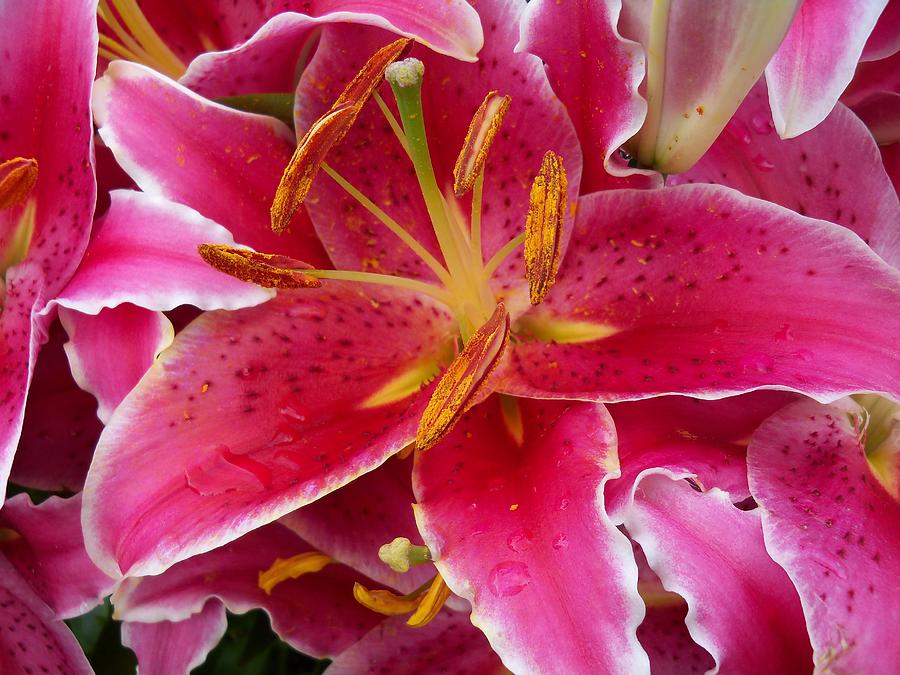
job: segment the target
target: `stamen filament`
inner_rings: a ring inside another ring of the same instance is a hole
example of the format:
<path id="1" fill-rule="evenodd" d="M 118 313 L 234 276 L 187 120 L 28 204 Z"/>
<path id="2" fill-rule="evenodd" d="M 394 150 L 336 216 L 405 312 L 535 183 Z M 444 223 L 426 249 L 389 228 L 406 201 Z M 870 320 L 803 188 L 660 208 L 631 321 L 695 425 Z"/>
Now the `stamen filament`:
<path id="1" fill-rule="evenodd" d="M 454 304 L 453 296 L 445 290 L 427 282 L 384 274 L 338 270 L 303 269 L 303 274 L 310 277 L 326 279 L 350 281 L 386 285 L 403 288 L 427 295 L 450 307 Z"/>
<path id="2" fill-rule="evenodd" d="M 100 51 L 106 51 L 111 52 L 114 58 L 124 58 L 136 62 L 140 62 L 140 57 L 123 45 L 117 42 L 105 34 L 99 34 L 99 42 L 101 46 Z M 109 49 L 104 50 L 104 46 Z"/>
<path id="3" fill-rule="evenodd" d="M 103 20 L 122 42 L 122 45 L 138 57 L 137 62 L 143 63 L 148 65 L 155 64 L 155 59 L 146 51 L 142 47 L 128 32 L 120 23 L 111 9 L 107 0 L 100 0 L 97 12 L 99 18 Z"/>
<path id="4" fill-rule="evenodd" d="M 175 54 L 158 35 L 146 18 L 135 0 L 111 0 L 119 15 L 134 37 L 144 48 L 147 52 L 153 55 L 158 63 L 162 66 L 161 70 L 176 79 L 185 73 L 186 67 Z M 108 0 L 101 0 L 108 12 L 109 8 Z"/>
<path id="5" fill-rule="evenodd" d="M 407 155 L 409 156 L 409 151 L 406 137 L 399 123 L 380 94 L 377 91 L 373 93 L 373 97 L 381 111 Z"/>
<path id="6" fill-rule="evenodd" d="M 504 260 L 520 246 L 525 242 L 525 233 L 523 232 L 516 236 L 495 253 L 494 255 L 484 267 L 484 274 L 488 279 Z"/>
<path id="7" fill-rule="evenodd" d="M 471 207 L 471 229 L 470 236 L 473 262 L 475 265 L 475 269 L 480 269 L 483 264 L 483 257 L 481 241 L 481 217 L 482 199 L 484 180 L 484 174 L 482 170 L 477 176 L 473 187 Z"/>
<path id="8" fill-rule="evenodd" d="M 336 182 L 351 196 L 408 246 L 414 252 L 419 256 L 428 267 L 432 270 L 445 286 L 449 287 L 452 283 L 452 279 L 447 271 L 434 256 L 430 253 L 398 223 L 329 165 L 324 162 L 321 166 L 322 170 Z"/>

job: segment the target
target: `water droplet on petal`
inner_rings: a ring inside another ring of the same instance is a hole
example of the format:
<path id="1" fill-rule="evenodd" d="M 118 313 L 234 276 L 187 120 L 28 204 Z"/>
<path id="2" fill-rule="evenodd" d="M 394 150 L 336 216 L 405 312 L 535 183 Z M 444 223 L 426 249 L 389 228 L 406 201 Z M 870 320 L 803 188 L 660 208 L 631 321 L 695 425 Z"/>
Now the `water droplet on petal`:
<path id="1" fill-rule="evenodd" d="M 773 163 L 767 158 L 761 154 L 757 154 L 752 158 L 752 162 L 756 168 L 760 171 L 765 172 L 770 172 L 775 168 L 775 164 Z"/>
<path id="2" fill-rule="evenodd" d="M 527 565 L 516 561 L 506 561 L 498 564 L 491 570 L 488 580 L 488 585 L 492 593 L 497 597 L 508 597 L 516 595 L 529 585 L 531 580 Z"/>
<path id="3" fill-rule="evenodd" d="M 730 135 L 740 142 L 749 145 L 752 141 L 752 136 L 747 126 L 742 121 L 735 117 L 730 120 L 726 127 L 726 128 Z"/>
<path id="4" fill-rule="evenodd" d="M 569 541 L 567 535 L 560 533 L 555 536 L 552 542 L 552 545 L 555 550 L 561 550 L 567 548 L 569 544 Z"/>
<path id="5" fill-rule="evenodd" d="M 765 135 L 770 134 L 774 129 L 774 124 L 769 114 L 765 112 L 759 112 L 751 116 L 750 125 L 755 132 Z"/>
<path id="6" fill-rule="evenodd" d="M 800 349 L 791 356 L 805 362 L 809 362 L 814 359 L 814 355 L 810 350 L 806 349 Z"/>
<path id="7" fill-rule="evenodd" d="M 527 550 L 531 544 L 532 534 L 527 530 L 521 530 L 509 536 L 507 543 L 508 548 L 514 552 L 518 553 Z"/>
<path id="8" fill-rule="evenodd" d="M 271 468 L 247 455 L 233 453 L 227 446 L 219 445 L 213 451 L 209 452 L 199 461 L 185 470 L 185 477 L 188 488 L 202 496 L 212 496 L 236 491 L 241 492 L 259 492 L 271 488 L 273 478 Z"/>
<path id="9" fill-rule="evenodd" d="M 793 328 L 788 324 L 783 324 L 781 328 L 776 332 L 774 337 L 778 340 L 783 341 L 794 341 Z"/>
<path id="10" fill-rule="evenodd" d="M 562 511 L 566 510 L 569 506 L 569 499 L 565 498 L 562 498 L 559 503 L 557 508 L 561 511 Z"/>
<path id="11" fill-rule="evenodd" d="M 775 362 L 773 358 L 767 355 L 761 354 L 747 357 L 742 363 L 744 373 L 769 373 L 773 371 L 775 366 Z"/>

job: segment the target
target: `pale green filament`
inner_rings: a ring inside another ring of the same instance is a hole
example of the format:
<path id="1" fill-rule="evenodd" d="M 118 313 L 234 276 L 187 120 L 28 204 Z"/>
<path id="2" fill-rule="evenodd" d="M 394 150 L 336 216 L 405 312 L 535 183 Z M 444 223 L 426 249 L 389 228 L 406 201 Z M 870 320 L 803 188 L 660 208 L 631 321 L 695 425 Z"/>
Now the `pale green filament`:
<path id="1" fill-rule="evenodd" d="M 453 298 L 446 290 L 429 283 L 404 277 L 383 274 L 337 270 L 301 269 L 302 274 L 316 278 L 350 281 L 385 285 L 403 288 L 430 296 L 448 306 L 453 306 L 454 302 Z"/>
<path id="2" fill-rule="evenodd" d="M 484 174 L 483 170 L 477 175 L 472 192 L 472 202 L 470 236 L 473 262 L 477 268 L 481 268 L 483 264 L 483 256 L 481 238 L 481 215 Z"/>
<path id="3" fill-rule="evenodd" d="M 520 246 L 525 242 L 525 232 L 518 235 L 508 242 L 499 250 L 495 254 L 484 267 L 484 274 L 486 278 L 489 278 L 502 262 Z"/>
<path id="4" fill-rule="evenodd" d="M 399 123 L 379 93 L 375 90 L 373 97 L 385 118 L 407 155 L 409 155 L 406 137 Z"/>

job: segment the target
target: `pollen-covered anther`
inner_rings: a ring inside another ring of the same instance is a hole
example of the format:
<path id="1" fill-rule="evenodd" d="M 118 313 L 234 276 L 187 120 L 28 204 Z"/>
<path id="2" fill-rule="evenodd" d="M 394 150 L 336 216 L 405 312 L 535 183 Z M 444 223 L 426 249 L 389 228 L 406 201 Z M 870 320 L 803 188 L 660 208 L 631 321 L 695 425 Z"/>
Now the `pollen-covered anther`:
<path id="1" fill-rule="evenodd" d="M 408 614 L 407 625 L 416 628 L 425 626 L 435 618 L 452 593 L 439 573 L 428 585 L 426 590 L 424 586 L 409 594 L 401 596 L 387 590 L 370 590 L 358 583 L 354 584 L 353 592 L 355 600 L 370 610 L 389 616 Z"/>
<path id="2" fill-rule="evenodd" d="M 407 537 L 398 537 L 390 542 L 381 546 L 378 552 L 379 559 L 393 570 L 400 573 L 406 573 L 411 566 L 432 561 L 431 551 L 425 546 L 412 544 Z"/>
<path id="3" fill-rule="evenodd" d="M 303 269 L 312 269 L 306 263 L 285 256 L 260 253 L 250 250 L 225 245 L 205 243 L 198 246 L 198 252 L 205 262 L 214 268 L 238 279 L 268 288 L 288 289 L 320 287 L 321 283 L 318 279 L 303 273 Z"/>
<path id="4" fill-rule="evenodd" d="M 278 559 L 266 570 L 259 572 L 258 581 L 258 587 L 268 595 L 275 586 L 289 579 L 295 579 L 307 574 L 319 572 L 328 565 L 334 562 L 332 558 L 322 553 L 315 551 L 294 555 L 287 559 Z"/>
<path id="5" fill-rule="evenodd" d="M 533 305 L 541 304 L 555 281 L 559 266 L 561 251 L 561 237 L 567 205 L 567 180 L 561 157 L 552 151 L 548 151 L 543 158 L 540 171 L 533 181 L 525 231 L 525 257 L 526 277 L 529 284 L 530 300 Z"/>
<path id="6" fill-rule="evenodd" d="M 486 96 L 471 120 L 468 131 L 454 168 L 454 191 L 457 197 L 461 197 L 471 190 L 477 177 L 482 171 L 492 144 L 500 128 L 511 103 L 511 96 L 501 96 L 495 91 L 491 91 Z"/>
<path id="7" fill-rule="evenodd" d="M 36 159 L 17 157 L 0 163 L 0 209 L 7 209 L 22 203 L 27 198 L 34 188 L 38 175 L 38 164 Z"/>
<path id="8" fill-rule="evenodd" d="M 417 449 L 424 451 L 434 446 L 449 432 L 467 410 L 480 401 L 490 376 L 499 364 L 509 339 L 510 321 L 505 305 L 501 302 L 497 306 L 488 321 L 474 332 L 462 351 L 458 354 L 444 373 L 431 397 L 418 426 L 416 441 Z"/>
<path id="9" fill-rule="evenodd" d="M 294 215 L 306 198 L 316 175 L 330 150 L 341 142 L 353 125 L 360 111 L 381 83 L 386 68 L 410 48 L 413 41 L 407 37 L 393 42 L 377 51 L 348 85 L 326 113 L 319 118 L 302 137 L 291 159 L 286 167 L 276 192 L 270 212 L 272 229 L 276 232 L 283 232 L 288 229 Z"/>

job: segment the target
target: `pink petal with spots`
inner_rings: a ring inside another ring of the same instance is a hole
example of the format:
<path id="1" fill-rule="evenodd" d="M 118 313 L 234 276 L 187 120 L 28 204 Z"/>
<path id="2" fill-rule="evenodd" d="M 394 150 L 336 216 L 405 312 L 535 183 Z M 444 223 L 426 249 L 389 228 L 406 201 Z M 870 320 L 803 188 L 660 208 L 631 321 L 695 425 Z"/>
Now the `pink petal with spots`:
<path id="1" fill-rule="evenodd" d="M 3 63 L 0 80 L 0 161 L 18 157 L 35 158 L 39 165 L 37 182 L 30 196 L 36 205 L 34 231 L 26 259 L 40 265 L 43 272 L 46 297 L 51 297 L 63 287 L 77 266 L 88 240 L 96 195 L 96 183 L 93 170 L 90 98 L 97 54 L 96 3 L 88 0 L 48 0 L 39 4 L 6 2 L 0 6 L 0 24 L 3 28 Z M 0 212 L 0 260 L 25 208 L 23 204 Z"/>
<path id="2" fill-rule="evenodd" d="M 748 451 L 750 487 L 760 506 L 767 548 L 774 559 L 785 569 L 800 592 L 818 669 L 839 672 L 891 672 L 900 668 L 900 652 L 888 646 L 895 643 L 888 634 L 900 619 L 900 599 L 896 582 L 900 566 L 900 549 L 897 544 L 900 527 L 900 507 L 873 475 L 848 414 L 860 411 L 852 402 L 828 407 L 804 400 L 770 418 L 754 435 Z"/>
<path id="3" fill-rule="evenodd" d="M 513 346 L 502 390 L 521 396 L 581 398 L 605 401 L 633 400 L 665 393 L 681 393 L 703 398 L 716 398 L 764 387 L 794 389 L 827 402 L 856 391 L 897 392 L 900 388 L 896 366 L 897 352 L 884 336 L 900 333 L 900 317 L 895 310 L 900 294 L 900 274 L 881 260 L 855 235 L 840 226 L 803 217 L 785 209 L 714 186 L 682 186 L 656 191 L 607 191 L 580 200 L 576 233 L 555 285 L 546 301 L 522 319 L 547 326 L 558 320 L 585 322 L 610 336 L 587 342 L 563 344 L 524 340 Z"/>
<path id="4" fill-rule="evenodd" d="M 54 611 L 58 618 L 70 618 L 88 611 L 102 602 L 102 598 L 112 591 L 116 582 L 96 568 L 85 551 L 80 520 L 82 500 L 79 494 L 66 500 L 53 496 L 36 506 L 27 495 L 21 494 L 8 500 L 0 513 L 0 527 L 13 529 L 20 538 L 2 542 L 2 553 L 34 590 Z"/>
<path id="5" fill-rule="evenodd" d="M 164 675 L 176 675 L 187 673 L 204 662 L 208 654 L 216 645 L 225 633 L 227 626 L 225 608 L 219 600 L 209 600 L 201 611 L 181 621 L 161 621 L 153 623 L 125 622 L 122 626 L 122 644 L 136 653 L 139 669 L 143 672 Z"/>
<path id="6" fill-rule="evenodd" d="M 616 27 L 622 7 L 621 0 L 559 3 L 552 0 L 537 0 L 529 3 L 522 20 L 521 37 L 518 48 L 536 55 L 545 63 L 553 89 L 567 107 L 585 152 L 581 193 L 618 187 L 659 187 L 662 181 L 657 172 L 629 168 L 618 154 L 619 148 L 639 131 L 646 115 L 647 103 L 637 92 L 645 72 L 644 52 L 640 44 L 621 37 Z"/>
<path id="7" fill-rule="evenodd" d="M 663 466 L 672 471 L 693 474 L 698 484 L 705 489 L 716 487 L 728 493 L 733 503 L 749 498 L 745 454 L 747 440 L 763 420 L 798 397 L 785 392 L 761 391 L 714 401 L 706 401 L 679 396 L 668 396 L 611 405 L 609 409 L 616 426 L 622 475 L 613 485 L 631 485 L 642 471 Z"/>
<path id="8" fill-rule="evenodd" d="M 626 0 L 619 26 L 624 37 L 641 43 L 647 55 L 647 82 L 641 89 L 648 102 L 647 115 L 639 134 L 630 144 L 640 164 L 669 174 L 687 171 L 712 144 L 750 89 L 758 79 L 786 33 L 801 1 L 791 0 L 764 3 L 727 0 L 711 3 L 700 0 L 687 0 L 659 5 L 639 0 Z"/>
<path id="9" fill-rule="evenodd" d="M 294 89 L 296 72 L 315 44 L 319 29 L 324 25 L 338 22 L 377 26 L 415 39 L 437 52 L 468 61 L 474 61 L 483 44 L 483 35 L 477 12 L 464 0 L 426 4 L 420 0 L 405 0 L 377 5 L 357 0 L 315 0 L 311 2 L 277 2 L 285 12 L 275 15 L 247 41 L 228 51 L 203 54 L 193 61 L 179 82 L 209 98 L 264 92 L 286 92 Z M 288 11 L 295 9 L 303 14 Z"/>
<path id="10" fill-rule="evenodd" d="M 384 585 L 398 589 L 405 593 L 412 592 L 434 575 L 431 565 L 415 566 L 403 574 L 392 571 L 378 556 L 379 547 L 401 536 L 409 539 L 415 544 L 422 544 L 413 515 L 412 504 L 415 500 L 411 485 L 411 462 L 393 458 L 377 469 L 362 476 L 340 489 L 283 517 L 279 522 L 293 530 L 312 546 Z"/>
<path id="11" fill-rule="evenodd" d="M 783 42 L 765 69 L 775 127 L 779 135 L 785 138 L 792 138 L 808 131 L 825 119 L 852 78 L 866 42 L 888 0 L 817 0 L 803 3 Z"/>
<path id="12" fill-rule="evenodd" d="M 18 675 L 27 673 L 52 672 L 76 675 L 92 675 L 93 671 L 76 639 L 63 622 L 55 617 L 54 613 L 36 594 L 10 563 L 0 556 L 0 636 L 0 672 Z"/>
<path id="13" fill-rule="evenodd" d="M 900 51 L 900 4 L 889 0 L 879 18 L 866 43 L 860 58 L 861 62 L 873 61 L 885 58 Z"/>
<path id="14" fill-rule="evenodd" d="M 60 309 L 60 319 L 70 338 L 65 347 L 74 379 L 82 389 L 91 393 L 98 400 L 97 416 L 106 424 L 115 409 L 141 378 L 162 351 L 172 343 L 174 333 L 171 323 L 163 314 L 126 303 L 113 308 L 102 309 L 97 315 L 84 314 L 64 308 Z"/>
<path id="15" fill-rule="evenodd" d="M 638 629 L 637 634 L 641 644 L 647 652 L 650 659 L 650 668 L 652 675 L 686 675 L 690 673 L 707 673 L 715 667 L 715 661 L 707 651 L 695 643 L 684 622 L 688 607 L 684 605 L 649 607 L 644 621 Z"/>
<path id="16" fill-rule="evenodd" d="M 649 666 L 634 634 L 643 616 L 643 604 L 636 592 L 637 572 L 629 541 L 606 519 L 601 491 L 605 482 L 619 473 L 612 422 L 603 407 L 580 403 L 518 401 L 524 426 L 524 444 L 519 446 L 505 427 L 498 397 L 493 397 L 467 414 L 437 447 L 417 455 L 414 476 L 418 528 L 437 561 L 436 567 L 453 591 L 473 603 L 472 622 L 482 630 L 507 667 L 515 672 L 645 672 Z"/>
<path id="17" fill-rule="evenodd" d="M 26 399 L 32 373 L 43 338 L 42 332 L 49 320 L 38 318 L 36 327 L 34 318 L 43 303 L 43 282 L 44 276 L 36 263 L 26 262 L 8 270 L 5 276 L 5 289 L 0 290 L 3 306 L 0 315 L 0 482 L 1 494 L 5 495 L 7 481 L 23 423 Z"/>
<path id="18" fill-rule="evenodd" d="M 354 581 L 371 584 L 370 580 L 342 565 L 329 565 L 319 572 L 279 583 L 268 596 L 257 585 L 258 573 L 270 567 L 278 557 L 283 559 L 312 550 L 310 546 L 282 525 L 273 522 L 215 550 L 179 563 L 159 576 L 125 579 L 112 598 L 118 616 L 128 623 L 135 622 L 184 621 L 200 612 L 212 597 L 221 600 L 230 612 L 243 613 L 258 608 L 264 609 L 271 618 L 273 630 L 295 648 L 317 657 L 334 656 L 351 646 L 385 618 L 363 607 L 354 600 L 352 590 Z"/>
<path id="19" fill-rule="evenodd" d="M 73 378 L 63 346 L 67 338 L 61 323 L 53 322 L 48 343 L 42 348 L 29 389 L 22 432 L 9 480 L 16 484 L 47 491 L 62 491 L 77 492 L 81 490 L 102 425 L 97 417 L 97 403 L 93 396 L 79 388 Z"/>
<path id="20" fill-rule="evenodd" d="M 283 170 L 293 151 L 293 136 L 285 125 L 273 118 L 241 112 L 208 101 L 143 66 L 116 61 L 96 84 L 93 99 L 95 119 L 102 138 L 113 151 L 117 160 L 143 191 L 186 205 L 228 229 L 239 242 L 262 251 L 283 253 L 315 265 L 327 263 L 327 259 L 304 214 L 295 219 L 291 233 L 279 237 L 270 230 L 269 209 Z"/>
<path id="21" fill-rule="evenodd" d="M 669 178 L 668 184 L 701 182 L 722 184 L 739 190 L 745 194 L 776 203 L 808 216 L 836 222 L 856 232 L 884 259 L 896 266 L 900 265 L 900 204 L 884 170 L 878 149 L 869 132 L 856 116 L 840 103 L 817 127 L 797 138 L 783 141 L 776 134 L 766 98 L 766 86 L 761 82 L 751 91 L 726 128 L 706 154 L 689 172 Z"/>
<path id="22" fill-rule="evenodd" d="M 688 605 L 686 624 L 694 641 L 712 654 L 720 672 L 753 674 L 761 672 L 793 674 L 811 671 L 810 649 L 799 599 L 786 573 L 766 554 L 758 512 L 736 509 L 725 493 L 717 489 L 698 494 L 679 474 L 663 469 L 645 471 L 633 484 L 629 499 L 619 503 L 612 515 L 613 519 L 624 524 L 632 538 L 640 544 L 652 569 L 658 574 L 665 588 L 684 597 Z"/>
<path id="23" fill-rule="evenodd" d="M 320 497 L 378 466 L 412 440 L 427 394 L 414 393 L 394 402 L 365 404 L 367 400 L 400 375 L 435 360 L 452 336 L 451 318 L 429 300 L 408 292 L 333 282 L 322 288 L 286 293 L 264 305 L 239 311 L 206 313 L 182 331 L 112 417 L 98 445 L 86 485 L 85 524 L 89 550 L 99 565 L 112 573 L 156 574 L 183 558 L 217 547 Z"/>
<path id="24" fill-rule="evenodd" d="M 202 242 L 235 246 L 235 241 L 226 229 L 189 208 L 160 197 L 133 191 L 118 190 L 111 193 L 111 208 L 97 224 L 97 229 L 78 271 L 57 300 L 58 305 L 86 314 L 96 314 L 103 308 L 115 307 L 126 301 L 150 310 L 167 311 L 181 305 L 193 305 L 203 310 L 234 309 L 259 304 L 274 297 L 274 291 L 240 281 L 209 266 L 196 251 Z"/>
<path id="25" fill-rule="evenodd" d="M 411 628 L 405 624 L 405 617 L 392 617 L 370 631 L 363 639 L 339 655 L 329 667 L 328 675 L 376 675 L 389 672 L 393 675 L 416 675 L 434 672 L 452 672 L 458 675 L 500 675 L 507 672 L 482 633 L 475 628 L 464 613 L 442 611 L 432 622 L 421 628 Z"/>
<path id="26" fill-rule="evenodd" d="M 452 171 L 472 116 L 489 90 L 512 96 L 511 106 L 486 163 L 482 216 L 482 240 L 485 261 L 524 228 L 531 184 L 547 149 L 561 154 L 568 177 L 570 204 L 576 198 L 581 172 L 581 154 L 575 131 L 561 103 L 553 94 L 539 59 L 531 54 L 513 54 L 523 4 L 494 0 L 478 4 L 487 39 L 477 64 L 468 64 L 415 47 L 411 55 L 424 61 L 423 108 L 431 155 L 439 187 L 456 203 L 468 227 L 470 196 L 457 200 L 452 195 Z M 411 233 L 415 238 L 440 259 L 440 253 L 411 164 L 374 101 L 365 108 L 344 142 L 329 154 L 329 163 Z M 410 277 L 434 277 L 422 261 L 326 175 L 318 175 L 306 204 L 316 229 L 338 268 L 388 272 Z M 324 27 L 318 51 L 301 79 L 297 92 L 296 129 L 302 134 L 333 102 L 372 53 L 395 37 L 385 31 L 348 25 Z M 523 301 L 528 304 L 521 250 L 503 263 L 493 278 L 495 291 L 505 297 L 511 312 Z M 385 83 L 381 93 L 393 106 L 391 89 Z M 562 240 L 567 243 L 571 228 L 568 218 Z"/>

